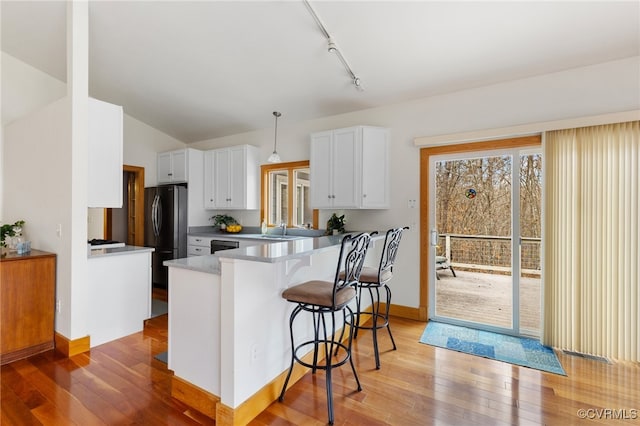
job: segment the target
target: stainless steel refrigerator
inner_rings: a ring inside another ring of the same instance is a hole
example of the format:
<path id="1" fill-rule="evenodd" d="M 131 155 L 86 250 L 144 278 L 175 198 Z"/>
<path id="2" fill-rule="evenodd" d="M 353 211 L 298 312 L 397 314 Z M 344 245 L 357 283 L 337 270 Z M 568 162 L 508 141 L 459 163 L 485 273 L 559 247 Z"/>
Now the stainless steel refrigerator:
<path id="1" fill-rule="evenodd" d="M 145 246 L 156 248 L 152 255 L 152 280 L 155 287 L 166 289 L 168 284 L 168 268 L 163 265 L 163 261 L 187 257 L 187 188 L 183 185 L 164 185 L 160 186 L 145 188 Z"/>

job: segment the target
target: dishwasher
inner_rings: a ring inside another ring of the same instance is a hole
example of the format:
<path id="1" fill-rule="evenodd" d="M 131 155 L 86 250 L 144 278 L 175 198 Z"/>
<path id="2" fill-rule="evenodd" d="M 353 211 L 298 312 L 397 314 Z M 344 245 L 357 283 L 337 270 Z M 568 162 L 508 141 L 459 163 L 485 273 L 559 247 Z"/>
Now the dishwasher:
<path id="1" fill-rule="evenodd" d="M 211 254 L 213 254 L 218 251 L 232 249 L 239 248 L 239 242 L 237 241 L 221 240 L 211 240 L 210 246 L 211 248 Z"/>

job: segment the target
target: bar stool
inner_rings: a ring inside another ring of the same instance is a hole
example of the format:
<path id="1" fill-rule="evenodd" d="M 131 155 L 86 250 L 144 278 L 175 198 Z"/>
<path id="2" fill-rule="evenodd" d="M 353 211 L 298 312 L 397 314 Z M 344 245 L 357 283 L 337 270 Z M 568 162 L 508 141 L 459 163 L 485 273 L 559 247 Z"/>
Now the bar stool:
<path id="1" fill-rule="evenodd" d="M 329 424 L 334 424 L 332 384 L 331 377 L 333 368 L 341 366 L 349 361 L 355 378 L 358 392 L 362 390 L 351 356 L 351 345 L 354 331 L 351 326 L 346 344 L 342 339 L 345 327 L 353 321 L 353 311 L 348 305 L 356 296 L 356 284 L 360 275 L 371 239 L 369 234 L 363 233 L 356 236 L 346 235 L 342 241 L 334 282 L 317 280 L 308 281 L 285 290 L 281 296 L 288 301 L 297 304 L 291 314 L 289 322 L 292 349 L 291 364 L 279 397 L 280 402 L 284 401 L 284 396 L 295 362 L 312 369 L 314 375 L 317 369 L 326 370 L 326 389 Z M 307 312 L 313 314 L 314 338 L 294 346 L 294 321 L 301 312 Z M 311 363 L 304 361 L 297 352 L 312 345 L 313 359 Z M 343 326 L 340 338 L 336 340 L 336 314 L 340 311 L 343 316 Z M 344 350 L 344 355 L 333 361 L 332 352 L 337 357 L 339 350 Z M 328 328 L 325 316 L 330 316 L 330 327 Z M 322 350 L 325 362 L 318 358 Z"/>
<path id="2" fill-rule="evenodd" d="M 358 330 L 363 329 L 371 330 L 373 341 L 376 369 L 380 369 L 379 351 L 377 337 L 377 330 L 383 328 L 387 328 L 393 346 L 393 350 L 397 350 L 389 325 L 389 310 L 391 302 L 391 290 L 387 284 L 393 278 L 393 268 L 402 234 L 408 227 L 388 229 L 386 234 L 380 261 L 378 268 L 368 267 L 363 268 L 357 285 L 356 306 L 354 329 L 354 338 L 357 338 Z M 361 311 L 362 296 L 363 290 L 368 290 L 372 304 L 372 311 Z M 383 312 L 380 311 L 380 289 L 384 289 L 386 293 L 386 303 Z M 363 315 L 369 315 L 371 318 L 371 323 L 364 321 L 362 325 L 359 318 Z"/>

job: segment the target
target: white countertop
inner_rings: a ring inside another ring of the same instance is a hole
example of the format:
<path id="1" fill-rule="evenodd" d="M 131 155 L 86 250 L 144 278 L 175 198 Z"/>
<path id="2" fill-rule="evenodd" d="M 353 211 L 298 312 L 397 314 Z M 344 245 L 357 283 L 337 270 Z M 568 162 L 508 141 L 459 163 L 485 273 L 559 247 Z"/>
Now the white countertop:
<path id="1" fill-rule="evenodd" d="M 98 249 L 88 249 L 88 257 L 89 259 L 108 256 L 121 255 L 125 255 L 137 253 L 149 252 L 153 252 L 155 249 L 151 247 L 146 247 L 132 246 L 126 245 L 123 247 L 110 248 Z"/>
<path id="2" fill-rule="evenodd" d="M 220 275 L 220 270 L 219 258 L 239 259 L 267 263 L 274 263 L 309 256 L 334 247 L 341 244 L 342 240 L 346 234 L 312 238 L 311 237 L 247 247 L 221 251 L 214 254 L 164 261 L 165 266 L 186 269 Z M 384 233 L 371 236 L 374 241 L 385 237 Z M 350 233 L 354 236 L 358 233 Z"/>
<path id="3" fill-rule="evenodd" d="M 220 275 L 220 263 L 218 257 L 215 255 L 204 255 L 200 256 L 195 256 L 184 258 L 163 261 L 163 265 L 170 267 L 193 270 L 195 271 L 208 273 L 216 275 Z"/>

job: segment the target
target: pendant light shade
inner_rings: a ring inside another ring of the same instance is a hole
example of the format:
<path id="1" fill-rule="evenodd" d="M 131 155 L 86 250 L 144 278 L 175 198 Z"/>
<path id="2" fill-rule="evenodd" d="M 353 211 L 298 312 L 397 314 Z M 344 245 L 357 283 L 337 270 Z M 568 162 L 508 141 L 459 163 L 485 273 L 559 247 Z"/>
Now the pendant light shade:
<path id="1" fill-rule="evenodd" d="M 273 152 L 269 157 L 267 161 L 270 163 L 277 163 L 281 162 L 281 158 L 277 152 L 277 123 L 278 119 L 281 115 L 281 113 L 274 110 L 273 114 L 275 118 L 275 125 L 274 144 L 274 148 Z"/>

